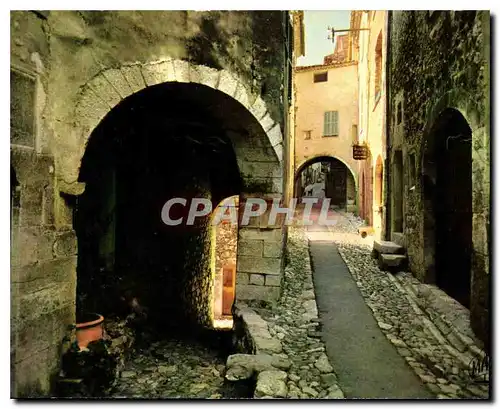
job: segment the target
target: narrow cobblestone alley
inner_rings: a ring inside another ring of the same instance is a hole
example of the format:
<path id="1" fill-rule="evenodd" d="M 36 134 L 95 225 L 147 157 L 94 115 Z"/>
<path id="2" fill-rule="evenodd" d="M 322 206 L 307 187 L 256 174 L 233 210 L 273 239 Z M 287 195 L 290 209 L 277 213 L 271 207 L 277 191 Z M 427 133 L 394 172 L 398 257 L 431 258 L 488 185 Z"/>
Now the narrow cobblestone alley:
<path id="1" fill-rule="evenodd" d="M 347 397 L 383 398 L 488 398 L 488 384 L 477 384 L 470 376 L 470 357 L 461 354 L 441 336 L 424 312 L 411 300 L 400 281 L 408 280 L 408 273 L 402 273 L 395 275 L 381 271 L 370 255 L 373 239 L 361 238 L 357 231 L 362 222 L 351 214 L 339 213 L 336 226 L 311 226 L 307 228 L 318 308 L 327 352 L 339 378 L 339 383 Z M 451 299 L 439 290 L 443 299 Z"/>
<path id="2" fill-rule="evenodd" d="M 365 302 L 351 275 L 333 242 L 321 236 L 318 241 L 310 230 L 317 231 L 319 227 L 327 230 L 327 226 L 317 226 L 317 229 L 308 229 L 310 252 L 319 314 L 323 330 L 322 332 L 328 354 L 339 378 L 339 382 L 348 398 L 428 398 L 432 396 L 419 379 L 382 333 Z"/>
<path id="3" fill-rule="evenodd" d="M 10 294 L 10 399 L 165 400 L 226 400 L 492 399 L 492 319 L 491 140 L 491 12 L 486 10 L 201 10 L 180 10 L 10 10 Z"/>

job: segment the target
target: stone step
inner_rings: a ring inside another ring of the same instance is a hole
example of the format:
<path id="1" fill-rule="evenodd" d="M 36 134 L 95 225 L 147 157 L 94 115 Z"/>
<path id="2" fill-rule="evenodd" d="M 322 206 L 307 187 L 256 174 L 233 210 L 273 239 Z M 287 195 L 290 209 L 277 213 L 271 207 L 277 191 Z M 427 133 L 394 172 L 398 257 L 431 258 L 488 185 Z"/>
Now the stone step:
<path id="1" fill-rule="evenodd" d="M 373 249 L 379 253 L 380 254 L 404 254 L 404 247 L 400 245 L 390 241 L 376 240 L 374 240 Z"/>
<path id="2" fill-rule="evenodd" d="M 395 243 L 403 247 L 406 247 L 406 244 L 405 237 L 404 233 L 398 232 L 392 232 L 391 236 L 391 240 Z"/>
<path id="3" fill-rule="evenodd" d="M 383 271 L 388 271 L 395 272 L 400 271 L 405 269 L 407 261 L 407 257 L 405 255 L 397 254 L 379 254 L 378 258 L 378 262 L 379 268 Z"/>

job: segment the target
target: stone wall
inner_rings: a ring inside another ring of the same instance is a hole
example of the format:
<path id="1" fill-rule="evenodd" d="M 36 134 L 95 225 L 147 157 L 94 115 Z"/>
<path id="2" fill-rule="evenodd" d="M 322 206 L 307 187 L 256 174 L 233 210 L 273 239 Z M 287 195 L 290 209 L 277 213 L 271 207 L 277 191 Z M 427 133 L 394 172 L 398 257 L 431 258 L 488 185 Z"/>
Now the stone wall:
<path id="1" fill-rule="evenodd" d="M 280 294 L 280 287 L 283 274 L 283 250 L 284 240 L 282 224 L 284 220 L 282 216 L 278 216 L 274 224 L 268 223 L 273 199 L 269 194 L 265 199 L 268 203 L 266 212 L 258 217 L 251 217 L 248 225 L 244 226 L 240 225 L 238 235 L 237 263 L 236 296 L 237 300 L 243 300 L 256 299 L 270 302 L 278 300 Z M 240 200 L 240 214 L 242 214 L 246 201 L 249 197 L 245 197 Z"/>
<path id="2" fill-rule="evenodd" d="M 226 114 L 240 110 L 250 117 L 252 124 L 239 131 L 239 142 L 233 142 L 241 175 L 245 182 L 244 193 L 282 195 L 283 132 L 286 120 L 282 91 L 286 60 L 283 31 L 285 13 L 269 11 L 258 12 L 126 11 L 56 11 L 34 12 L 11 12 L 11 65 L 15 71 L 13 85 L 13 113 L 16 120 L 11 138 L 13 156 L 12 165 L 19 181 L 20 208 L 18 229 L 13 225 L 12 258 L 12 311 L 13 397 L 49 394 L 51 378 L 57 371 L 60 341 L 67 325 L 74 322 L 76 251 L 76 240 L 73 228 L 73 203 L 86 187 L 78 181 L 81 161 L 91 134 L 103 118 L 118 104 L 132 94 L 164 82 L 200 84 L 231 99 L 234 104 L 229 111 L 225 105 L 220 111 Z M 28 309 L 28 297 L 45 308 Z M 44 277 L 40 279 L 23 278 L 26 274 Z M 269 262 L 262 252 L 261 265 Z M 279 251 L 272 268 L 282 257 Z M 45 328 L 33 335 L 33 328 Z M 262 231 L 262 241 L 269 232 Z M 275 238 L 279 243 L 281 229 Z M 235 115 L 234 123 L 241 120 Z"/>
<path id="3" fill-rule="evenodd" d="M 406 238 L 410 268 L 419 279 L 426 280 L 425 258 L 424 210 L 422 176 L 426 137 L 439 114 L 447 108 L 454 108 L 462 114 L 472 130 L 473 240 L 471 312 L 471 323 L 478 335 L 484 340 L 488 333 L 489 287 L 490 188 L 489 179 L 489 141 L 490 137 L 489 96 L 489 19 L 489 12 L 463 11 L 432 11 L 404 12 L 393 12 L 390 23 L 389 78 L 389 95 L 388 120 L 390 124 L 389 145 L 390 173 L 393 173 L 393 159 L 396 151 L 401 150 L 403 161 L 403 227 Z M 390 196 L 395 197 L 389 182 Z"/>

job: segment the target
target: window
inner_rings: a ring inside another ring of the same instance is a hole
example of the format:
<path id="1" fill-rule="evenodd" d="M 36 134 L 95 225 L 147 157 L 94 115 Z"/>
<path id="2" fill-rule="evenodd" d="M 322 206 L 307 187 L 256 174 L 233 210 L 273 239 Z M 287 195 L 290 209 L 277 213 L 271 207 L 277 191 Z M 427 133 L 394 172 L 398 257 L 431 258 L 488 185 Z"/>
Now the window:
<path id="1" fill-rule="evenodd" d="M 304 139 L 306 140 L 310 140 L 311 138 L 311 132 L 313 131 L 309 130 L 306 130 L 308 131 L 304 131 Z"/>
<path id="2" fill-rule="evenodd" d="M 327 82 L 328 78 L 328 72 L 324 72 L 322 73 L 318 73 L 314 74 L 314 83 L 323 82 Z"/>
<path id="3" fill-rule="evenodd" d="M 330 111 L 324 113 L 324 129 L 323 136 L 338 136 L 338 111 Z"/>
<path id="4" fill-rule="evenodd" d="M 11 117 L 10 121 L 11 131 L 11 143 L 25 146 L 34 147 L 35 143 L 34 137 L 35 129 L 34 109 L 35 103 L 35 79 L 28 75 L 15 70 L 11 69 L 10 74 L 10 101 Z"/>
<path id="5" fill-rule="evenodd" d="M 377 41 L 375 51 L 375 104 L 377 103 L 381 95 L 382 75 L 382 34 L 380 31 Z"/>

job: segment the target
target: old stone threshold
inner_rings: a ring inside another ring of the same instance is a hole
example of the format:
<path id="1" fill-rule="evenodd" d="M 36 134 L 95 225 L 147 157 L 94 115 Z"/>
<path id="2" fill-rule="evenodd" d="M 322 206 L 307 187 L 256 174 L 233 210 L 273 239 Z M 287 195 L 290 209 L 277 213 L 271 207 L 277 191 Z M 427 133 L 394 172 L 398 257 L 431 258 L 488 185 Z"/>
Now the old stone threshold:
<path id="1" fill-rule="evenodd" d="M 267 396 L 266 385 L 270 383 L 281 385 L 283 390 L 282 398 L 286 396 L 286 387 L 287 371 L 291 366 L 291 361 L 284 356 L 280 356 L 283 351 L 281 342 L 270 334 L 267 323 L 259 314 L 242 302 L 237 302 L 233 307 L 234 331 L 234 346 L 237 353 L 229 356 L 227 360 L 225 378 L 229 381 L 239 383 L 251 383 L 255 398 L 267 398 L 275 396 Z"/>

